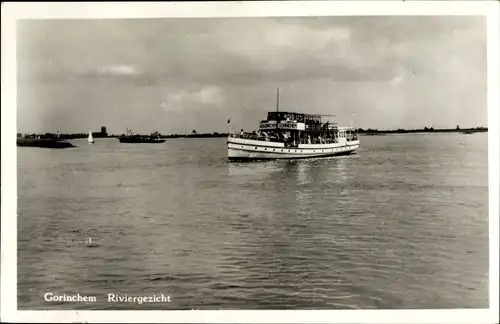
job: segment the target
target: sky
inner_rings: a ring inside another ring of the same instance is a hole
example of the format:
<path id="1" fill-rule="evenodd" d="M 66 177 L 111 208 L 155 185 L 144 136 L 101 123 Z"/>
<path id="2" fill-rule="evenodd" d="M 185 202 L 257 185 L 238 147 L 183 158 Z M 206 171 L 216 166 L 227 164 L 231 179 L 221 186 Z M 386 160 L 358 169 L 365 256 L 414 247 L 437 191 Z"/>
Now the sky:
<path id="1" fill-rule="evenodd" d="M 276 109 L 276 91 L 280 87 L 280 110 L 318 114 L 333 114 L 339 124 L 378 129 L 472 127 L 487 125 L 486 24 L 484 16 L 346 16 L 342 17 L 196 18 L 63 20 L 26 20 L 17 22 L 17 75 L 18 133 L 46 132 L 81 133 L 107 126 L 108 133 L 123 134 L 130 127 L 134 132 L 147 134 L 159 130 L 162 134 L 200 132 L 228 132 L 228 117 L 237 129 L 254 130 L 267 113 Z"/>

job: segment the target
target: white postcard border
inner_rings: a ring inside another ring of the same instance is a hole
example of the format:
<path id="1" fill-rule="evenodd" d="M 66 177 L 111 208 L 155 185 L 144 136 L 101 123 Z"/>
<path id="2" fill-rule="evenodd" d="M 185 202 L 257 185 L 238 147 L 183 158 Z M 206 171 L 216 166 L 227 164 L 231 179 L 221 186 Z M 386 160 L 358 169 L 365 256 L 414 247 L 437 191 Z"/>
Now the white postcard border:
<path id="1" fill-rule="evenodd" d="M 267 2 L 188 2 L 162 3 L 158 2 L 54 3 L 2 3 L 2 68 L 1 155 L 2 167 L 1 192 L 2 196 L 1 213 L 1 320 L 8 322 L 128 322 L 132 323 L 151 322 L 179 323 L 361 323 L 486 323 L 498 321 L 499 233 L 499 108 L 500 70 L 498 60 L 500 56 L 499 45 L 499 21 L 500 7 L 498 1 L 299 1 Z M 243 310 L 223 311 L 27 311 L 17 311 L 17 151 L 15 141 L 17 120 L 16 107 L 16 19 L 138 18 L 199 17 L 326 16 L 377 15 L 483 15 L 487 17 L 488 103 L 489 224 L 490 278 L 490 308 L 482 310 L 329 310 L 247 311 Z"/>

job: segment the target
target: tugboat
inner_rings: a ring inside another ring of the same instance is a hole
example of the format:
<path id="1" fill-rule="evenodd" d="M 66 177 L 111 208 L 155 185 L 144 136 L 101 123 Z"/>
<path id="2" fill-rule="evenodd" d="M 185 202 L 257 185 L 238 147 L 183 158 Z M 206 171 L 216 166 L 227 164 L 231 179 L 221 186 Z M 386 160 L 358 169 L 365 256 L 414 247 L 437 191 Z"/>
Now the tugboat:
<path id="1" fill-rule="evenodd" d="M 70 143 L 59 138 L 59 132 L 56 137 L 46 137 L 42 138 L 38 135 L 30 135 L 18 137 L 16 141 L 17 146 L 28 147 L 51 148 L 64 148 L 77 147 Z"/>
<path id="2" fill-rule="evenodd" d="M 290 159 L 323 157 L 337 155 L 350 154 L 359 148 L 360 143 L 356 129 L 351 126 L 341 126 L 337 123 L 326 122 L 321 119 L 329 115 L 320 115 L 279 111 L 279 90 L 278 88 L 276 112 L 268 112 L 267 119 L 260 122 L 259 131 L 249 134 L 242 131 L 238 134 L 233 131 L 229 133 L 227 144 L 229 160 L 253 160 L 276 159 Z"/>
<path id="3" fill-rule="evenodd" d="M 157 132 L 152 133 L 148 136 L 141 135 L 135 134 L 132 133 L 132 130 L 128 129 L 127 130 L 127 135 L 125 135 L 118 137 L 120 143 L 163 143 L 167 140 L 161 139 L 160 134 L 160 133 L 156 131 Z"/>

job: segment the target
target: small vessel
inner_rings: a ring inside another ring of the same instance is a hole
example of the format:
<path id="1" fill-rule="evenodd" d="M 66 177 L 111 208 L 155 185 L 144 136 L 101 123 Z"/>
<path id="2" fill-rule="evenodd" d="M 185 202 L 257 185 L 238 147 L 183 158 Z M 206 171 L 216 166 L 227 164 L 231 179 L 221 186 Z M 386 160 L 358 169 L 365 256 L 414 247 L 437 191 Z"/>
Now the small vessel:
<path id="1" fill-rule="evenodd" d="M 65 148 L 76 147 L 76 146 L 66 141 L 59 139 L 61 138 L 55 137 L 41 138 L 40 136 L 34 135 L 28 136 L 18 137 L 16 141 L 17 146 L 28 147 L 51 148 Z"/>
<path id="2" fill-rule="evenodd" d="M 161 139 L 161 137 L 159 136 L 161 136 L 159 132 L 154 132 L 148 136 L 135 134 L 134 135 L 130 129 L 127 129 L 127 135 L 125 135 L 118 137 L 120 143 L 163 143 L 167 140 Z"/>
<path id="3" fill-rule="evenodd" d="M 351 126 L 340 126 L 336 123 L 325 121 L 321 118 L 333 115 L 322 115 L 279 111 L 279 90 L 278 88 L 277 105 L 276 111 L 268 113 L 267 119 L 260 122 L 259 130 L 250 134 L 241 131 L 239 134 L 230 131 L 227 143 L 229 160 L 252 160 L 275 159 L 292 159 L 322 157 L 352 153 L 359 148 L 360 143 L 356 129 Z"/>
<path id="4" fill-rule="evenodd" d="M 95 142 L 92 135 L 92 131 L 90 130 L 89 129 L 88 142 L 90 144 L 96 143 Z"/>

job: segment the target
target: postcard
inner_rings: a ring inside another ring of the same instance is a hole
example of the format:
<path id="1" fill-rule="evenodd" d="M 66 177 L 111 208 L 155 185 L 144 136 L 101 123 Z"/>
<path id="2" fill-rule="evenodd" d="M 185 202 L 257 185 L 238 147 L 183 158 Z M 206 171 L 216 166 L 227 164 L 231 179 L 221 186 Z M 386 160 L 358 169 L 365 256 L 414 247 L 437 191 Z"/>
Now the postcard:
<path id="1" fill-rule="evenodd" d="M 499 2 L 490 1 L 350 1 L 244 1 L 240 2 L 4 3 L 2 13 L 2 223 L 1 320 L 8 322 L 311 323 L 498 323 L 499 107 Z"/>

